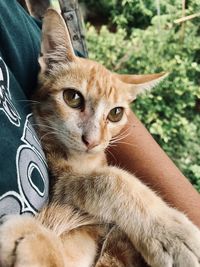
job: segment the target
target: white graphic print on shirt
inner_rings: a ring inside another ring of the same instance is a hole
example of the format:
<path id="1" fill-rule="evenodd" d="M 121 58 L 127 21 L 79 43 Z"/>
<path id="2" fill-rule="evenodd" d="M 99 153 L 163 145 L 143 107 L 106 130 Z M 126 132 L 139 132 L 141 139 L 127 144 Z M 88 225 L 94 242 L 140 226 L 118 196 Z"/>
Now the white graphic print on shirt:
<path id="1" fill-rule="evenodd" d="M 32 120 L 32 115 L 28 114 L 24 123 L 21 140 L 23 143 L 16 150 L 15 160 L 16 162 L 16 168 L 13 175 L 17 180 L 17 186 L 16 191 L 12 190 L 4 193 L 0 198 L 0 215 L 16 213 L 20 214 L 25 213 L 31 213 L 35 214 L 48 199 L 48 176 L 47 167 L 44 154 L 43 152 L 36 134 L 31 124 Z M 18 112 L 12 102 L 11 94 L 9 90 L 9 73 L 5 64 L 0 57 L 0 112 L 2 110 L 13 126 L 20 127 L 22 121 Z M 0 173 L 0 179 L 5 179 L 4 176 L 3 178 Z M 37 173 L 37 181 L 35 180 Z"/>
<path id="2" fill-rule="evenodd" d="M 1 57 L 0 60 L 0 110 L 3 110 L 6 115 L 12 124 L 13 124 L 18 127 L 20 126 L 20 118 L 19 114 L 13 104 L 11 99 L 11 95 L 9 89 L 9 75 L 8 70 L 5 64 L 2 59 Z"/>

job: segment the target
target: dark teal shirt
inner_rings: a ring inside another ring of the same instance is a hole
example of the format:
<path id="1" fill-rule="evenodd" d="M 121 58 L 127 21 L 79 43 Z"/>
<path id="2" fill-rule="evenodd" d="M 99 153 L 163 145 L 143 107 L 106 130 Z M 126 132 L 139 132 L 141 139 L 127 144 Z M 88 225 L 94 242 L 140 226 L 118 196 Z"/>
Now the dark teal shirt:
<path id="1" fill-rule="evenodd" d="M 40 47 L 40 35 L 41 31 L 38 23 L 26 13 L 16 0 L 0 0 L 0 215 L 14 213 L 36 213 L 48 199 L 48 175 L 46 161 L 38 139 L 32 125 L 31 102 L 28 100 L 36 85 L 38 69 L 38 58 Z"/>

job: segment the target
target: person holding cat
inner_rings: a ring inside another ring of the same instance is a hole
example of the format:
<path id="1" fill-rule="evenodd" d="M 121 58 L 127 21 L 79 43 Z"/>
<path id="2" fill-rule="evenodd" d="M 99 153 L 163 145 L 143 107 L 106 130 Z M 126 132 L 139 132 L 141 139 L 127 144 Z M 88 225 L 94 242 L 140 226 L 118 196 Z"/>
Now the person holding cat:
<path id="1" fill-rule="evenodd" d="M 6 3 L 1 0 L 0 2 L 2 14 L 0 28 L 2 38 L 0 42 L 1 63 L 0 67 L 0 98 L 1 148 L 1 173 L 0 180 L 1 186 L 0 209 L 1 215 L 12 213 L 36 213 L 48 199 L 48 173 L 44 155 L 41 149 L 36 135 L 32 126 L 33 124 L 30 112 L 30 107 L 27 97 L 29 97 L 36 85 L 36 78 L 38 70 L 37 57 L 39 53 L 40 41 L 40 29 L 38 24 L 24 12 L 17 2 L 13 0 Z M 200 220 L 198 215 L 200 203 L 200 197 L 190 186 L 186 180 L 157 145 L 153 140 L 145 129 L 132 113 L 129 118 L 131 125 L 135 126 L 134 128 L 127 125 L 130 129 L 131 133 L 126 141 L 133 142 L 137 144 L 134 148 L 118 145 L 118 150 L 113 150 L 120 165 L 129 170 L 135 172 L 160 193 L 163 198 L 173 205 L 187 213 L 190 218 L 200 227 Z M 180 181 L 181 187 L 180 191 L 174 187 L 175 179 Z M 10 26 L 10 31 L 5 30 Z"/>
<path id="2" fill-rule="evenodd" d="M 37 139 L 30 122 L 31 118 L 30 103 L 27 99 L 32 93 L 36 85 L 38 66 L 37 59 L 40 47 L 40 34 L 41 24 L 26 13 L 16 0 L 12 0 L 8 2 L 0 0 L 1 20 L 0 27 L 1 35 L 0 46 L 1 62 L 0 82 L 1 86 L 0 102 L 1 144 L 0 156 L 1 160 L 0 173 L 0 214 L 11 213 L 37 212 L 48 198 L 48 176 L 43 154 L 37 143 L 32 141 Z M 110 162 L 116 165 L 116 163 L 134 173 L 146 183 L 159 193 L 167 202 L 185 212 L 196 224 L 200 226 L 200 196 L 192 187 L 187 180 L 180 172 L 156 143 L 133 113 L 131 112 L 128 125 L 130 134 L 123 141 L 129 143 L 134 142 L 134 147 L 123 144 L 117 144 L 117 148 L 112 151 L 116 161 L 110 156 Z M 30 166 L 31 159 L 35 163 L 34 173 L 35 180 L 34 187 L 22 180 L 31 180 L 22 178 L 24 166 Z M 35 139 L 31 138 L 30 130 Z M 26 135 L 30 140 L 24 139 Z M 43 195 L 38 193 L 43 190 Z M 26 162 L 29 158 L 30 162 Z"/>

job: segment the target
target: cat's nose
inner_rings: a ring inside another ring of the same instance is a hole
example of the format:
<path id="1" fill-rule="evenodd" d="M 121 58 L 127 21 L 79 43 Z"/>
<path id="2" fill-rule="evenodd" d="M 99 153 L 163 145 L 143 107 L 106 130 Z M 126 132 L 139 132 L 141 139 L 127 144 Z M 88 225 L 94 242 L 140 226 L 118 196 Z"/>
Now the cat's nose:
<path id="1" fill-rule="evenodd" d="M 99 142 L 97 140 L 93 139 L 93 140 L 84 135 L 82 135 L 82 139 L 83 143 L 87 146 L 88 150 L 90 150 L 95 147 L 99 145 Z"/>

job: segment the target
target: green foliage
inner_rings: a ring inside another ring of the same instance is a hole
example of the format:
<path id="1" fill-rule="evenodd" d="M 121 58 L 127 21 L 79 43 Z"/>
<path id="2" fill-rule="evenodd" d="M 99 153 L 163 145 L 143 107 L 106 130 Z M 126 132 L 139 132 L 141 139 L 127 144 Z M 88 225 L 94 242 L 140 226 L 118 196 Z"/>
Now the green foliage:
<path id="1" fill-rule="evenodd" d="M 153 6 L 154 1 L 127 0 L 119 1 L 112 1 L 112 13 L 114 22 L 118 24 L 117 32 L 111 33 L 104 25 L 98 33 L 93 26 L 88 26 L 87 38 L 90 57 L 102 63 L 112 70 L 119 70 L 123 73 L 151 73 L 163 71 L 170 71 L 169 77 L 149 93 L 141 96 L 137 99 L 133 105 L 133 109 L 145 124 L 154 137 L 163 148 L 199 191 L 200 191 L 200 123 L 199 108 L 197 109 L 197 101 L 200 97 L 200 45 L 199 30 L 200 20 L 197 18 L 185 24 L 185 33 L 181 26 L 173 24 L 173 19 L 181 17 L 181 1 L 175 0 L 167 0 L 161 7 L 161 16 L 157 17 L 155 6 Z M 186 13 L 190 14 L 198 12 L 198 0 L 189 0 Z M 130 20 L 131 16 L 136 18 L 133 29 L 130 29 Z M 137 16 L 142 16 L 141 21 L 137 20 Z"/>
<path id="2" fill-rule="evenodd" d="M 126 27 L 127 31 L 130 32 L 133 27 L 146 28 L 150 23 L 151 19 L 156 13 L 156 7 L 154 3 L 154 1 L 148 0 L 116 0 L 115 3 L 114 9 L 112 10 L 111 15 L 113 22 L 122 27 Z"/>

